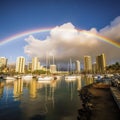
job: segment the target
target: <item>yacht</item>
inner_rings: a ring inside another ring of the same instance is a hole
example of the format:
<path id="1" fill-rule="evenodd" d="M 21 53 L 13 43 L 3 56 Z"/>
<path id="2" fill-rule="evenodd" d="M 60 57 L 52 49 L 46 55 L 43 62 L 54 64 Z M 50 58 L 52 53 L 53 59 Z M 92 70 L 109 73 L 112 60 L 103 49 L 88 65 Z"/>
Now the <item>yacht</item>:
<path id="1" fill-rule="evenodd" d="M 15 77 L 9 76 L 4 76 L 4 78 L 2 79 L 9 80 L 15 80 Z"/>
<path id="2" fill-rule="evenodd" d="M 47 76 L 43 77 L 39 76 L 38 79 L 38 81 L 50 81 L 54 79 L 52 76 Z"/>
<path id="3" fill-rule="evenodd" d="M 33 76 L 32 74 L 27 74 L 29 75 L 23 75 L 22 78 L 24 80 L 30 80 L 34 77 Z"/>

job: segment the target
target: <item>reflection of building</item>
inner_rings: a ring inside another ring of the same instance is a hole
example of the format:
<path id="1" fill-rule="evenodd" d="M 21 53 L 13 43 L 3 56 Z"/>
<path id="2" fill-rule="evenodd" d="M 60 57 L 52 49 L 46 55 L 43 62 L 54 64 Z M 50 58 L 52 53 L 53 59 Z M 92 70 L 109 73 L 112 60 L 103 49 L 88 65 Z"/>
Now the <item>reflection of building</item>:
<path id="1" fill-rule="evenodd" d="M 80 75 L 77 79 L 77 90 L 81 90 L 81 86 L 82 88 L 81 83 L 81 77 Z"/>
<path id="2" fill-rule="evenodd" d="M 52 73 L 56 73 L 57 69 L 56 71 L 56 66 L 57 65 L 53 64 L 51 65 L 50 66 L 50 72 Z"/>
<path id="3" fill-rule="evenodd" d="M 89 76 L 85 77 L 85 85 L 89 85 L 93 83 L 94 81 L 93 77 L 92 76 Z"/>
<path id="4" fill-rule="evenodd" d="M 92 71 L 92 65 L 91 56 L 84 56 L 84 71 L 87 73 Z"/>
<path id="5" fill-rule="evenodd" d="M 24 73 L 25 71 L 25 58 L 21 56 L 22 57 L 17 57 L 16 64 L 16 72 L 20 73 Z"/>
<path id="6" fill-rule="evenodd" d="M 2 98 L 3 94 L 4 86 L 4 82 L 1 82 L 0 80 L 0 100 Z"/>
<path id="7" fill-rule="evenodd" d="M 106 69 L 106 58 L 104 53 L 96 57 L 97 71 L 97 72 L 102 73 L 104 73 Z"/>
<path id="8" fill-rule="evenodd" d="M 14 91 L 13 92 L 15 97 L 17 97 L 21 95 L 23 91 L 23 80 L 21 79 L 17 79 L 19 80 L 15 80 L 14 83 Z"/>
<path id="9" fill-rule="evenodd" d="M 30 81 L 30 92 L 29 90 L 30 94 L 31 99 L 32 98 L 36 98 L 37 94 L 36 91 L 37 93 L 37 81 L 34 79 Z"/>
<path id="10" fill-rule="evenodd" d="M 0 67 L 5 66 L 7 66 L 7 58 L 3 57 L 0 57 Z"/>
<path id="11" fill-rule="evenodd" d="M 39 58 L 38 57 L 34 57 L 33 59 L 32 57 L 32 71 L 39 70 L 40 69 L 40 65 Z"/>
<path id="12" fill-rule="evenodd" d="M 76 71 L 75 69 L 76 73 L 80 73 L 80 61 L 78 60 L 76 60 L 75 65 Z"/>

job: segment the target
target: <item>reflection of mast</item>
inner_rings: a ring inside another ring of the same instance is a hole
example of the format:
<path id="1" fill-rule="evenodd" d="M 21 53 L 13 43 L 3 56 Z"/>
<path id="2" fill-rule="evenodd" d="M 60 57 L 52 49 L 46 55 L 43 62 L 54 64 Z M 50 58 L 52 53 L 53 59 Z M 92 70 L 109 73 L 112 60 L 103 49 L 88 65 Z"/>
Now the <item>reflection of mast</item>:
<path id="1" fill-rule="evenodd" d="M 21 79 L 17 79 L 19 80 L 15 80 L 14 83 L 14 89 L 13 93 L 15 97 L 18 97 L 22 94 L 23 90 L 23 80 Z"/>
<path id="2" fill-rule="evenodd" d="M 70 99 L 72 100 L 73 99 L 73 95 L 75 83 L 75 81 L 70 81 L 66 82 L 68 83 L 68 92 L 70 89 Z"/>
<path id="3" fill-rule="evenodd" d="M 52 88 L 51 93 L 51 97 L 53 104 L 53 109 L 54 107 L 55 102 L 54 98 L 54 94 L 56 85 L 56 81 L 55 80 L 51 82 L 51 90 Z"/>
<path id="4" fill-rule="evenodd" d="M 47 84 L 45 84 L 45 100 L 46 102 L 48 98 L 47 95 Z"/>

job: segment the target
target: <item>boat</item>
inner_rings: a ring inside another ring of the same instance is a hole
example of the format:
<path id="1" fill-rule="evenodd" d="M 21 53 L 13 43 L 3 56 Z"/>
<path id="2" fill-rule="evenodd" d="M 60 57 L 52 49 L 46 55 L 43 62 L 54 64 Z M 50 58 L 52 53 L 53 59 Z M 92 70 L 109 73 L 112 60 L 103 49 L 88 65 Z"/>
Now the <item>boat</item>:
<path id="1" fill-rule="evenodd" d="M 52 76 L 47 76 L 43 77 L 39 76 L 38 79 L 38 81 L 50 81 L 54 79 Z"/>
<path id="2" fill-rule="evenodd" d="M 21 79 L 23 77 L 20 75 L 15 75 L 14 77 L 17 79 Z"/>
<path id="3" fill-rule="evenodd" d="M 76 79 L 78 77 L 70 75 L 69 76 L 65 76 L 65 79 Z"/>
<path id="4" fill-rule="evenodd" d="M 15 78 L 10 76 L 6 76 L 2 79 L 9 80 L 15 80 Z"/>
<path id="5" fill-rule="evenodd" d="M 54 77 L 52 76 L 47 75 L 47 55 L 46 57 L 46 75 L 44 76 L 39 76 L 37 77 L 38 81 L 49 81 L 54 80 Z M 54 63 L 54 56 L 53 58 L 53 65 Z"/>
<path id="6" fill-rule="evenodd" d="M 29 74 L 27 75 L 23 75 L 22 78 L 24 80 L 31 80 L 33 77 L 33 75 Z"/>

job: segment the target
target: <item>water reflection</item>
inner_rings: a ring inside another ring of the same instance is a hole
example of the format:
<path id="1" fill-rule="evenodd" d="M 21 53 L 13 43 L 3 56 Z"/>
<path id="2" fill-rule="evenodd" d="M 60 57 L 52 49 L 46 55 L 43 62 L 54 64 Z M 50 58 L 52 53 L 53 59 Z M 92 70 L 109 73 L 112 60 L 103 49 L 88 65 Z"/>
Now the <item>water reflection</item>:
<path id="1" fill-rule="evenodd" d="M 14 87 L 13 92 L 15 99 L 19 99 L 21 95 L 23 92 L 23 80 L 21 79 L 17 79 L 19 80 L 15 80 L 14 83 Z"/>
<path id="2" fill-rule="evenodd" d="M 36 98 L 37 96 L 37 81 L 34 79 L 30 81 L 30 85 L 29 89 L 30 97 L 32 98 Z"/>
<path id="3" fill-rule="evenodd" d="M 78 91 L 81 90 L 82 86 L 81 80 L 81 76 L 80 75 L 77 79 L 77 89 Z"/>
<path id="4" fill-rule="evenodd" d="M 4 83 L 1 79 L 0 81 L 0 100 L 2 98 L 4 89 Z"/>
<path id="5" fill-rule="evenodd" d="M 0 103 L 0 118 L 3 117 L 8 116 L 8 113 L 15 114 L 15 109 L 16 111 L 16 115 L 20 116 L 15 119 L 20 119 L 27 120 L 31 119 L 50 120 L 63 120 L 67 119 L 72 120 L 76 119 L 77 114 L 77 110 L 80 106 L 80 102 L 79 97 L 77 91 L 81 89 L 83 85 L 83 81 L 84 81 L 86 85 L 92 83 L 92 79 L 90 78 L 81 78 L 81 75 L 74 80 L 67 80 L 67 82 L 63 76 L 60 80 L 44 81 L 37 81 L 36 79 L 28 80 L 24 80 L 20 79 L 12 81 L 10 81 L 0 82 L 0 98 L 1 96 Z M 5 111 L 5 116 L 3 115 L 1 111 Z M 9 119 L 15 120 L 13 119 L 10 115 Z"/>
<path id="6" fill-rule="evenodd" d="M 85 85 L 88 85 L 93 83 L 94 81 L 93 77 L 87 76 L 89 77 L 85 77 Z"/>

